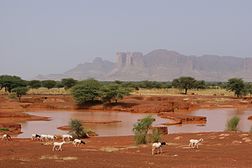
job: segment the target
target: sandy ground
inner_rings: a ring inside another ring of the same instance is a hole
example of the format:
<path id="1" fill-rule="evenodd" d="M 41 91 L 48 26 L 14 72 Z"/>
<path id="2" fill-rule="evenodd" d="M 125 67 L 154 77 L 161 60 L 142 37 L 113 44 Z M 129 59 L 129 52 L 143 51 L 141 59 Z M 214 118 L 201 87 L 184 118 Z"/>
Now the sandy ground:
<path id="1" fill-rule="evenodd" d="M 164 135 L 163 140 L 169 143 L 165 147 L 164 145 L 162 154 L 151 155 L 151 144 L 137 146 L 134 144 L 133 137 L 94 137 L 85 140 L 86 144 L 79 147 L 74 147 L 73 144 L 65 144 L 63 147 L 63 151 L 52 151 L 52 145 L 49 143 L 44 143 L 37 141 L 32 141 L 29 139 L 14 139 L 11 141 L 0 141 L 0 168 L 24 168 L 28 167 L 39 168 L 49 168 L 54 167 L 65 168 L 69 167 L 74 168 L 86 167 L 99 168 L 106 168 L 117 167 L 124 168 L 141 167 L 145 168 L 150 167 L 161 167 L 165 168 L 169 167 L 184 168 L 220 168 L 251 167 L 252 163 L 252 152 L 251 148 L 252 144 L 252 134 L 242 133 L 235 133 L 225 132 L 223 133 L 209 133 L 187 134 L 180 134 Z M 203 138 L 204 140 L 198 149 L 192 149 L 187 146 L 190 138 L 200 139 L 198 138 Z"/>

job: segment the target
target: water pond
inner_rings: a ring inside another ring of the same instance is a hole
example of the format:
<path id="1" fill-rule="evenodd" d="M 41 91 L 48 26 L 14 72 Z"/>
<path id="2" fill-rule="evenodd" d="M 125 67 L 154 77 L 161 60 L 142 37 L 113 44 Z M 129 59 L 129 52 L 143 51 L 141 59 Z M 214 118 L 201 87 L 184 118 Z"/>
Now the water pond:
<path id="1" fill-rule="evenodd" d="M 136 123 L 138 119 L 141 119 L 149 114 L 140 114 L 125 112 L 90 112 L 86 111 L 78 112 L 48 112 L 26 112 L 29 114 L 41 116 L 45 116 L 50 117 L 50 121 L 30 121 L 21 123 L 22 127 L 22 134 L 18 135 L 18 137 L 25 138 L 30 137 L 32 133 L 47 134 L 64 134 L 68 132 L 57 129 L 57 127 L 68 125 L 70 119 L 79 119 L 83 121 L 93 121 L 99 123 L 86 123 L 84 126 L 96 132 L 100 136 L 114 136 L 131 135 L 133 134 L 132 130 L 134 123 Z M 188 124 L 168 126 L 168 133 L 186 133 L 220 131 L 224 131 L 227 120 L 236 115 L 240 117 L 239 129 L 242 131 L 249 131 L 252 125 L 252 121 L 247 119 L 252 113 L 252 109 L 241 110 L 239 109 L 225 108 L 227 109 L 202 109 L 189 113 L 189 115 L 193 115 L 206 116 L 208 121 L 204 124 Z M 152 115 L 156 120 L 153 125 L 161 125 L 169 120 L 161 118 L 154 114 Z M 106 122 L 108 121 L 119 121 L 113 123 L 105 124 L 99 122 Z"/>

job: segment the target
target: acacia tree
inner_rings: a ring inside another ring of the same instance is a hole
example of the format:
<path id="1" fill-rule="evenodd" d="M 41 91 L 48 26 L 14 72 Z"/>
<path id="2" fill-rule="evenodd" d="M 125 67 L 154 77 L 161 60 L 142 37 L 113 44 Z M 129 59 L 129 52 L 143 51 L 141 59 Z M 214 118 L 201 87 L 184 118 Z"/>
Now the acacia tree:
<path id="1" fill-rule="evenodd" d="M 17 98 L 18 96 L 19 101 L 21 101 L 21 98 L 24 94 L 25 96 L 28 91 L 28 88 L 26 87 L 17 87 L 13 89 L 12 88 L 12 92 L 16 93 Z"/>
<path id="2" fill-rule="evenodd" d="M 100 90 L 101 84 L 97 81 L 93 79 L 89 79 L 80 82 L 71 89 L 71 93 L 73 96 L 78 105 L 83 105 L 88 102 L 94 103 L 94 101 L 99 99 L 101 95 L 101 91 Z"/>
<path id="3" fill-rule="evenodd" d="M 101 98 L 103 102 L 107 102 L 112 103 L 110 102 L 115 101 L 117 103 L 118 100 L 123 98 L 124 96 L 129 95 L 130 91 L 131 90 L 125 87 L 123 87 L 117 84 L 110 84 L 108 85 L 103 85 L 103 87 L 101 89 Z"/>
<path id="4" fill-rule="evenodd" d="M 26 81 L 22 80 L 21 78 L 17 76 L 3 75 L 1 76 L 0 77 L 0 89 L 4 88 L 5 90 L 6 91 L 10 93 L 13 88 L 20 87 L 25 87 L 26 85 Z"/>
<path id="5" fill-rule="evenodd" d="M 191 89 L 195 87 L 195 83 L 196 81 L 194 78 L 190 77 L 179 77 L 181 78 L 174 79 L 172 82 L 172 86 L 176 88 L 183 89 L 185 90 L 184 93 L 187 94 L 188 89 Z"/>
<path id="6" fill-rule="evenodd" d="M 247 89 L 245 89 L 248 94 L 249 92 L 249 94 L 251 98 L 252 92 L 252 84 L 250 83 L 246 83 L 245 88 Z"/>
<path id="7" fill-rule="evenodd" d="M 226 87 L 227 90 L 232 91 L 233 91 L 236 96 L 239 97 L 241 97 L 244 93 L 245 95 L 246 90 L 244 89 L 246 89 L 244 81 L 240 78 L 232 78 L 228 80 Z"/>
<path id="8" fill-rule="evenodd" d="M 77 82 L 77 80 L 75 80 L 72 78 L 64 78 L 66 79 L 62 79 L 61 82 L 66 90 L 67 89 L 68 89 L 74 86 Z"/>
<path id="9" fill-rule="evenodd" d="M 50 89 L 55 87 L 57 83 L 56 81 L 52 80 L 45 80 L 41 82 L 42 86 L 47 88 Z"/>
<path id="10" fill-rule="evenodd" d="M 37 80 L 32 80 L 28 82 L 28 84 L 31 88 L 35 88 L 36 89 L 41 87 L 41 81 Z"/>
<path id="11" fill-rule="evenodd" d="M 206 87 L 206 84 L 204 80 L 198 80 L 200 81 L 195 81 L 195 82 L 194 86 L 195 84 L 194 88 L 198 89 L 196 90 L 201 89 L 206 89 L 207 85 Z"/>

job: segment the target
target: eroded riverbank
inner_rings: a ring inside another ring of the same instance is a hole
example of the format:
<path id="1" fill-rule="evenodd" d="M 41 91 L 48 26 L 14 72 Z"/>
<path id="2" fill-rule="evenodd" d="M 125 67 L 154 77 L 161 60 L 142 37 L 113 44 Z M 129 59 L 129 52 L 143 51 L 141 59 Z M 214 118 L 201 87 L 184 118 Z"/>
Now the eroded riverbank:
<path id="1" fill-rule="evenodd" d="M 159 115 L 164 118 L 174 119 L 173 120 L 170 124 L 193 123 L 203 124 L 206 120 L 206 117 L 202 116 L 193 116 L 188 112 L 194 111 L 201 108 L 213 109 L 220 108 L 235 108 L 244 109 L 251 108 L 251 99 L 247 98 L 246 100 L 229 97 L 205 96 L 192 95 L 190 96 L 129 96 L 118 102 L 118 104 L 100 105 L 88 106 L 80 108 L 76 106 L 72 98 L 72 97 L 64 95 L 57 96 L 53 95 L 28 95 L 23 97 L 21 102 L 14 100 L 9 99 L 7 96 L 0 96 L 0 123 L 5 124 L 16 124 L 19 128 L 18 124 L 22 122 L 34 120 L 48 120 L 48 118 L 31 115 L 22 112 L 37 111 L 84 111 L 82 110 L 95 112 L 99 111 L 116 112 L 116 111 L 137 113 L 155 113 Z M 17 132 L 10 132 L 13 133 L 19 133 Z M 91 120 L 88 122 L 92 122 Z"/>

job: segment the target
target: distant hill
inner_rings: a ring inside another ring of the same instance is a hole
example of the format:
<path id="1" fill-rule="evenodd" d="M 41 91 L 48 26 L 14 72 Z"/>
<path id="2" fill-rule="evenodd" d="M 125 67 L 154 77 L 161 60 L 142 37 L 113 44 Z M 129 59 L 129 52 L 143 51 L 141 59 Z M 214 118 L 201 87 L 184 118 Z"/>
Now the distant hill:
<path id="1" fill-rule="evenodd" d="M 162 49 L 157 49 L 145 55 L 139 52 L 120 52 L 116 53 L 116 61 L 115 63 L 98 58 L 95 58 L 93 62 L 76 65 L 76 67 L 61 74 L 40 75 L 35 78 L 41 80 L 50 79 L 59 80 L 63 78 L 71 77 L 80 80 L 90 78 L 94 78 L 100 80 L 115 80 L 132 81 L 147 80 L 166 81 L 170 81 L 181 76 L 191 76 L 197 79 L 211 81 L 225 81 L 230 78 L 235 77 L 242 78 L 247 81 L 252 81 L 252 58 L 244 58 L 228 56 L 205 55 L 201 56 L 185 56 L 174 51 L 170 51 Z"/>

